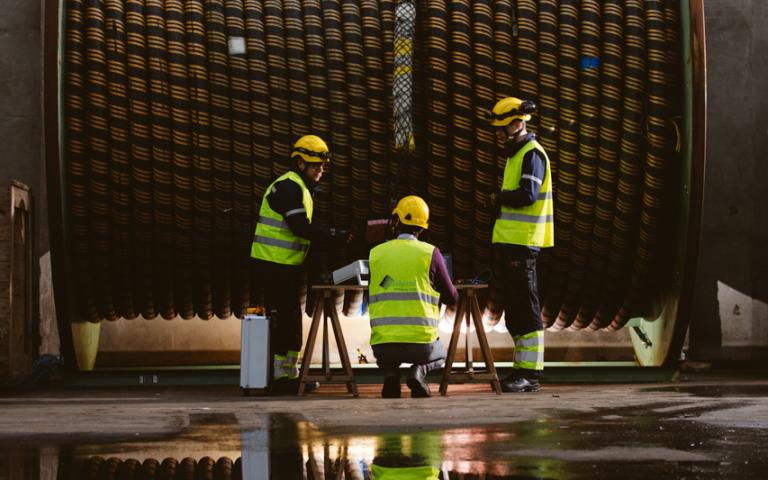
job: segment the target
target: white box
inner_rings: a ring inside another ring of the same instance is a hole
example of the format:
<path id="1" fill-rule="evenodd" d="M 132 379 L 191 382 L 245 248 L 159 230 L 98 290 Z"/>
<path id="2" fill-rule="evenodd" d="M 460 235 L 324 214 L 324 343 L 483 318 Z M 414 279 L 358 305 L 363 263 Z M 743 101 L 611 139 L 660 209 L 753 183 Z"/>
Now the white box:
<path id="1" fill-rule="evenodd" d="M 269 371 L 269 318 L 261 315 L 247 314 L 241 321 L 241 348 L 240 371 L 240 385 L 246 394 L 252 389 L 263 389 L 267 387 Z"/>
<path id="2" fill-rule="evenodd" d="M 369 264 L 368 260 L 358 260 L 352 263 L 334 271 L 333 272 L 333 281 L 335 285 L 341 284 L 351 279 L 354 279 L 355 285 L 360 285 L 367 286 L 369 278 Z"/>

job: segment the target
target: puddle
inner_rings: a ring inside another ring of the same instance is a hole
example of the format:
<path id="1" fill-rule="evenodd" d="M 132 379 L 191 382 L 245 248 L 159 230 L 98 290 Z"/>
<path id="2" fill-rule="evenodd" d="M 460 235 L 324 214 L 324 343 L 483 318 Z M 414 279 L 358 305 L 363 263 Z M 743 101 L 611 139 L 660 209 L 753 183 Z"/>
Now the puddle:
<path id="1" fill-rule="evenodd" d="M 242 431 L 235 414 L 192 413 L 181 434 L 170 438 L 91 443 L 86 441 L 52 445 L 0 444 L 0 480 L 147 479 L 201 480 L 384 479 L 426 480 L 431 479 L 550 479 L 745 478 L 761 478 L 765 471 L 768 431 L 756 429 L 722 428 L 680 418 L 679 408 L 667 412 L 652 404 L 646 408 L 617 407 L 592 413 L 555 412 L 526 422 L 502 425 L 390 432 L 372 426 L 363 430 L 323 432 L 300 416 L 273 413 L 260 415 L 260 428 Z"/>

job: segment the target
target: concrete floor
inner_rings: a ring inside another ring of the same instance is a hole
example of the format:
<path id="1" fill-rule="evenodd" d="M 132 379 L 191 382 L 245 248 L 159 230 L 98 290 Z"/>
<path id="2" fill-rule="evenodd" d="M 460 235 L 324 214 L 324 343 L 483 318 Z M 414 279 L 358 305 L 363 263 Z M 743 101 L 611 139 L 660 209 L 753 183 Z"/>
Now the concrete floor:
<path id="1" fill-rule="evenodd" d="M 100 389 L 5 393 L 0 399 L 0 460 L 7 459 L 7 470 L 0 466 L 0 478 L 79 478 L 89 459 L 113 457 L 118 464 L 132 458 L 144 463 L 145 459 L 228 458 L 271 469 L 269 474 L 251 478 L 313 478 L 309 464 L 333 468 L 318 458 L 349 460 L 347 478 L 364 478 L 372 463 L 388 459 L 403 466 L 415 458 L 441 469 L 443 478 L 755 478 L 765 478 L 768 465 L 768 378 L 763 375 L 746 376 L 695 374 L 665 384 L 547 385 L 539 393 L 494 395 L 486 385 L 451 385 L 448 397 L 378 399 L 380 385 L 360 385 L 361 398 L 350 398 L 341 387 L 327 387 L 306 397 L 243 397 L 236 387 Z M 20 471 L 15 458 L 22 458 L 40 467 Z M 392 445 L 409 445 L 401 453 Z"/>

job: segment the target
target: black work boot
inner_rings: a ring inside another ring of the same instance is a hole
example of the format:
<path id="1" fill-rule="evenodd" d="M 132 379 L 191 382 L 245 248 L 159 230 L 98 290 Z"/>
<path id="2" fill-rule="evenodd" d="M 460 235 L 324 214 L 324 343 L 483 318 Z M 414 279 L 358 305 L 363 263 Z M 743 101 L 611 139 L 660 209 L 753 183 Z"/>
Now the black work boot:
<path id="1" fill-rule="evenodd" d="M 382 398 L 401 398 L 400 383 L 400 379 L 399 375 L 387 375 L 384 379 L 381 395 L 382 395 Z"/>
<path id="2" fill-rule="evenodd" d="M 294 395 L 298 394 L 299 387 L 300 383 L 298 378 L 294 379 L 284 378 L 273 381 L 269 389 L 269 395 Z M 319 388 L 319 383 L 314 381 L 305 383 L 304 392 L 306 394 L 315 391 Z"/>
<path id="3" fill-rule="evenodd" d="M 540 384 L 538 380 L 532 380 L 522 377 L 509 377 L 501 381 L 501 391 L 509 393 L 536 392 L 540 390 Z"/>
<path id="4" fill-rule="evenodd" d="M 411 391 L 412 398 L 423 398 L 430 397 L 431 393 L 428 384 L 425 379 L 428 372 L 426 365 L 413 365 L 410 369 L 407 380 L 407 384 Z"/>

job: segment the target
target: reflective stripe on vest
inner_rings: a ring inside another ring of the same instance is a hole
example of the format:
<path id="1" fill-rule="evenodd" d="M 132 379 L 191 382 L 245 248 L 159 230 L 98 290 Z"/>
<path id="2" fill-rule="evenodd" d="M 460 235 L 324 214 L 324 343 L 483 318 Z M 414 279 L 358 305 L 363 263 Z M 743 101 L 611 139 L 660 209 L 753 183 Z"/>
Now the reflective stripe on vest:
<path id="1" fill-rule="evenodd" d="M 302 191 L 303 209 L 306 213 L 308 221 L 312 222 L 313 202 L 312 197 L 302 178 L 295 172 L 289 171 L 274 181 L 267 189 L 262 201 L 258 222 L 256 227 L 251 250 L 251 257 L 282 264 L 291 265 L 299 265 L 303 263 L 309 249 L 310 241 L 294 235 L 285 221 L 283 216 L 271 209 L 267 200 L 268 193 L 272 191 L 276 183 L 287 179 L 298 184 Z"/>
<path id="2" fill-rule="evenodd" d="M 514 368 L 518 369 L 539 370 L 543 370 L 544 366 L 544 332 L 539 330 L 520 336 L 513 337 L 515 342 L 514 363 Z"/>
<path id="3" fill-rule="evenodd" d="M 381 301 L 396 300 L 418 300 L 424 302 L 430 303 L 435 305 L 439 305 L 439 295 L 435 296 L 428 294 L 416 292 L 392 292 L 388 293 L 383 293 L 375 295 L 371 295 L 369 298 L 369 304 L 373 304 Z"/>
<path id="4" fill-rule="evenodd" d="M 434 327 L 438 327 L 439 320 L 430 318 L 418 317 L 379 317 L 371 319 L 371 326 L 373 327 L 377 326 L 398 325 L 425 325 Z"/>
<path id="5" fill-rule="evenodd" d="M 526 153 L 535 149 L 542 155 L 545 161 L 545 174 L 538 197 L 532 205 L 519 208 L 503 206 L 494 224 L 492 238 L 492 243 L 499 243 L 541 247 L 550 247 L 554 245 L 554 228 L 552 186 L 550 164 L 547 154 L 536 140 L 530 140 L 515 155 L 508 159 L 505 167 L 502 190 L 514 190 L 518 188 L 521 179 L 523 159 Z"/>
<path id="6" fill-rule="evenodd" d="M 371 326 L 371 345 L 386 343 L 415 343 L 426 344 L 434 342 L 438 334 L 437 327 L 439 316 L 439 293 L 432 287 L 429 277 L 429 271 L 435 246 L 417 240 L 395 239 L 378 246 L 371 250 L 369 261 L 370 270 L 369 299 Z"/>

